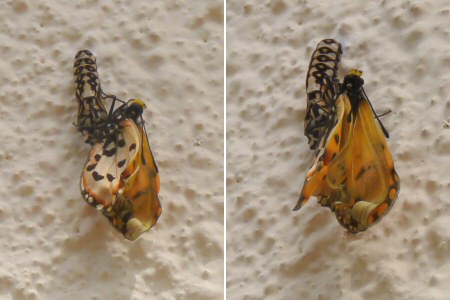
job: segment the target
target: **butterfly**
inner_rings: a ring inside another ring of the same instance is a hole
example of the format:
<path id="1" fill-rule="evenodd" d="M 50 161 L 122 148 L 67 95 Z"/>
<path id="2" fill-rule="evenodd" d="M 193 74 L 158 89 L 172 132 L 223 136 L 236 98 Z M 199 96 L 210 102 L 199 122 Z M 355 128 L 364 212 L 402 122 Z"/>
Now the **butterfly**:
<path id="1" fill-rule="evenodd" d="M 322 206 L 327 206 L 334 212 L 340 224 L 352 233 L 362 232 L 386 215 L 397 199 L 400 186 L 400 179 L 394 168 L 392 156 L 387 144 L 388 133 L 378 118 L 363 88 L 362 71 L 352 70 L 345 77 L 335 101 L 337 121 L 322 140 L 311 167 L 308 172 L 297 204 L 293 210 L 299 210 L 308 200 L 312 196 L 316 196 Z"/>
<path id="2" fill-rule="evenodd" d="M 334 107 L 334 100 L 338 81 L 336 78 L 342 52 L 341 45 L 333 39 L 326 39 L 320 41 L 312 55 L 307 74 L 306 82 L 307 100 L 307 110 L 304 123 L 305 126 L 304 133 L 308 140 L 310 149 L 316 149 L 332 123 L 335 114 Z"/>
<path id="3" fill-rule="evenodd" d="M 160 187 L 159 171 L 150 147 L 142 116 L 143 111 L 146 107 L 142 100 L 134 99 L 125 102 L 112 95 L 107 95 L 100 91 L 98 76 L 91 65 L 88 70 L 90 75 L 75 75 L 79 80 L 75 80 L 79 110 L 77 125 L 88 143 L 93 146 L 81 175 L 81 192 L 84 199 L 107 217 L 110 222 L 126 239 L 133 240 L 155 225 L 162 211 L 161 205 L 158 194 Z M 80 70 L 80 66 L 95 62 L 95 57 L 84 57 L 87 50 L 81 50 L 75 57 L 74 70 Z M 112 102 L 108 113 L 103 102 L 106 98 L 111 98 Z M 121 102 L 120 106 L 115 109 L 116 102 Z M 84 74 L 85 66 L 78 74 Z M 96 77 L 94 81 L 84 79 Z M 84 98 L 78 95 L 89 95 Z M 80 86 L 84 87 L 81 91 Z"/>

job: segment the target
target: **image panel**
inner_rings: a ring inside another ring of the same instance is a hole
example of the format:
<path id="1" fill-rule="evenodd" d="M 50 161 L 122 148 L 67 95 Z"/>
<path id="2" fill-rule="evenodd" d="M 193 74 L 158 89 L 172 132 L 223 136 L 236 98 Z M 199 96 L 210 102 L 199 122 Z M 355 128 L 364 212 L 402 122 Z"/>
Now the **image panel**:
<path id="1" fill-rule="evenodd" d="M 0 215 L 4 231 L 0 238 L 3 248 L 1 252 L 0 299 L 223 299 L 224 295 L 224 27 L 224 2 L 215 0 L 194 2 L 166 1 L 25 1 L 7 1 L 1 4 L 1 75 L 0 99 L 2 104 L 0 162 L 4 174 L 0 190 L 7 200 L 0 202 Z"/>
<path id="2" fill-rule="evenodd" d="M 444 2 L 392 1 L 360 2 L 336 1 L 231 1 L 227 2 L 226 97 L 227 138 L 226 187 L 227 194 L 226 205 L 227 223 L 226 282 L 228 299 L 444 299 L 450 291 L 447 282 L 450 276 L 446 261 L 447 256 L 449 191 L 448 169 L 450 146 L 448 64 L 448 4 Z"/>

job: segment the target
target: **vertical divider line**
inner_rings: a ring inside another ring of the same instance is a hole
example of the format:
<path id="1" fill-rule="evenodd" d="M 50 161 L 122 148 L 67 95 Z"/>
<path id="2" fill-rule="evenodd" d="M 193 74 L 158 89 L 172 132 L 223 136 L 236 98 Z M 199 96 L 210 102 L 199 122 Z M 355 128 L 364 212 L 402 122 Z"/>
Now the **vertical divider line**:
<path id="1" fill-rule="evenodd" d="M 223 63 L 224 61 L 223 68 L 223 94 L 224 104 L 223 109 L 224 135 L 224 159 L 223 163 L 224 173 L 223 180 L 224 180 L 223 184 L 224 190 L 224 216 L 223 218 L 224 222 L 223 227 L 224 225 L 224 249 L 223 253 L 224 257 L 223 262 L 224 260 L 224 281 L 223 285 L 224 289 L 224 300 L 226 299 L 227 290 L 226 287 L 226 275 L 227 271 L 226 267 L 227 241 L 226 236 L 227 238 L 226 223 L 227 225 L 226 218 L 226 202 L 227 197 L 226 186 L 226 176 L 227 164 L 226 155 L 227 151 L 226 138 L 226 128 L 227 130 L 226 123 L 226 117 L 227 113 L 226 108 L 226 98 L 227 93 L 226 84 L 226 55 L 227 51 L 226 44 L 227 46 L 226 39 L 227 41 L 226 30 L 226 0 L 223 0 L 223 17 L 224 15 L 223 22 Z"/>

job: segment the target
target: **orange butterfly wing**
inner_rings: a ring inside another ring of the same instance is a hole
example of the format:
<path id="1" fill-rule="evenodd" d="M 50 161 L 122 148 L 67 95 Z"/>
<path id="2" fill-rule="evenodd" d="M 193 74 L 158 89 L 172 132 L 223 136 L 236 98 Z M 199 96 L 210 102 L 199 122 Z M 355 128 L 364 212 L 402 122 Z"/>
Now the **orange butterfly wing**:
<path id="1" fill-rule="evenodd" d="M 346 105 L 341 97 L 336 100 L 337 121 L 338 120 L 336 124 L 323 139 L 322 144 L 316 154 L 312 165 L 306 176 L 300 196 L 296 206 L 293 210 L 298 210 L 308 201 L 311 196 L 320 196 L 323 198 L 328 198 L 332 191 L 326 179 L 330 163 L 340 150 L 341 142 L 342 129 L 345 125 L 344 116 L 351 109 Z"/>
<path id="2" fill-rule="evenodd" d="M 351 121 L 348 131 L 343 130 L 343 136 L 347 136 L 348 141 L 330 166 L 327 180 L 330 186 L 339 191 L 340 198 L 333 199 L 331 208 L 335 213 L 340 223 L 351 232 L 356 232 L 365 230 L 373 223 L 378 220 L 388 212 L 398 195 L 400 180 L 394 169 L 393 160 L 381 128 L 376 119 L 368 100 L 362 96 L 355 119 Z M 343 95 L 345 101 L 349 101 L 347 95 Z"/>
<path id="3" fill-rule="evenodd" d="M 161 204 L 158 195 L 160 188 L 160 180 L 157 166 L 153 156 L 147 136 L 141 125 L 136 128 L 141 138 L 139 150 L 135 161 L 129 165 L 124 174 L 127 178 L 125 185 L 119 192 L 120 195 L 117 206 L 119 208 L 117 216 L 113 223 L 122 224 L 126 225 L 121 229 L 126 239 L 133 240 L 156 224 L 158 219 L 162 212 Z M 131 205 L 123 205 L 128 202 Z"/>

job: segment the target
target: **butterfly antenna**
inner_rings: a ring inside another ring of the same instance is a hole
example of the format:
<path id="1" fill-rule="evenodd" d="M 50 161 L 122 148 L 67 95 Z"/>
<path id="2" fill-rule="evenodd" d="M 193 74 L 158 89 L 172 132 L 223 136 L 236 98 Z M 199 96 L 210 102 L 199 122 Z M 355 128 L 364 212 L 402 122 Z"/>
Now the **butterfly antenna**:
<path id="1" fill-rule="evenodd" d="M 389 110 L 379 115 L 377 115 L 378 119 L 380 117 L 382 117 L 392 112 L 390 109 Z"/>

